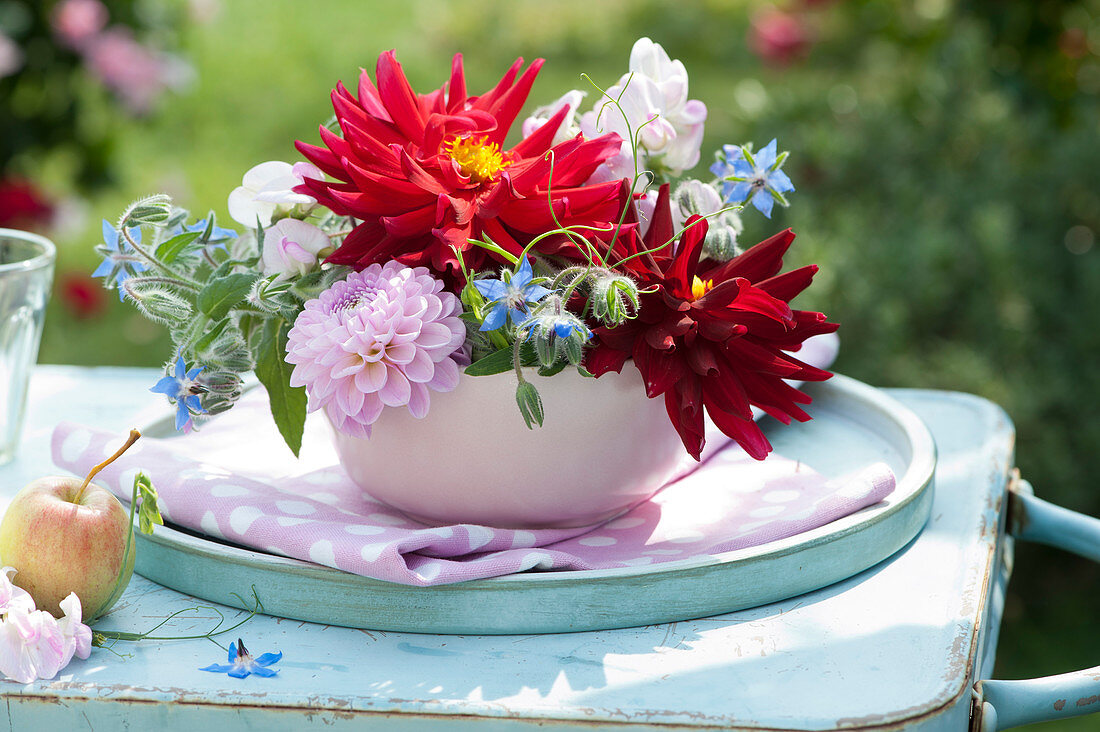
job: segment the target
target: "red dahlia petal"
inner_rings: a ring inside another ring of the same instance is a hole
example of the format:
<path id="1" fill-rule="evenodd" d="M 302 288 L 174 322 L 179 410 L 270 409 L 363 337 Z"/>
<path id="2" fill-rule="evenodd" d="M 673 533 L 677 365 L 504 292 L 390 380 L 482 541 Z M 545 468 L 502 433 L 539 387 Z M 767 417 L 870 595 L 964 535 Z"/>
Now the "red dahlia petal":
<path id="1" fill-rule="evenodd" d="M 669 242 L 675 234 L 669 201 L 669 184 L 664 184 L 659 188 L 657 201 L 654 210 L 653 217 L 643 241 L 645 249 L 653 249 Z M 670 245 L 669 254 L 671 249 Z"/>
<path id="2" fill-rule="evenodd" d="M 762 460 L 772 451 L 772 446 L 757 423 L 751 417 L 745 418 L 722 410 L 708 394 L 706 401 L 707 413 L 716 426 L 726 435 L 734 440 L 753 458 L 757 460 Z"/>
<path id="3" fill-rule="evenodd" d="M 439 222 L 436 205 L 429 205 L 395 216 L 381 217 L 380 220 L 388 233 L 392 236 L 404 238 L 414 236 L 434 226 Z"/>
<path id="4" fill-rule="evenodd" d="M 345 178 L 345 173 L 336 156 L 332 154 L 330 150 L 297 140 L 294 145 L 300 153 L 329 176 L 336 178 Z"/>
<path id="5" fill-rule="evenodd" d="M 394 127 L 388 116 L 377 115 L 366 112 L 361 106 L 349 99 L 334 92 L 331 96 L 335 113 L 342 130 L 346 131 L 347 125 L 353 124 L 365 134 L 377 140 L 380 145 L 385 146 L 403 143 L 404 139 Z"/>
<path id="6" fill-rule="evenodd" d="M 708 396 L 718 408 L 725 412 L 747 419 L 752 419 L 751 406 L 743 385 L 737 378 L 733 369 L 725 367 L 719 375 L 705 378 L 704 388 Z"/>
<path id="7" fill-rule="evenodd" d="M 775 275 L 781 269 L 783 257 L 796 235 L 788 228 L 755 245 L 730 261 L 719 265 L 700 275 L 704 280 L 724 281 L 732 277 L 743 277 L 754 283 L 764 280 Z"/>
<path id="8" fill-rule="evenodd" d="M 629 355 L 628 351 L 622 351 L 602 345 L 598 345 L 585 351 L 585 367 L 589 372 L 598 377 L 610 371 L 620 373 Z"/>
<path id="9" fill-rule="evenodd" d="M 510 152 L 514 155 L 529 157 L 541 155 L 551 148 L 553 139 L 562 121 L 571 110 L 567 107 L 561 107 L 549 120 L 512 148 Z"/>
<path id="10" fill-rule="evenodd" d="M 640 340 L 635 345 L 633 355 L 635 363 L 642 375 L 645 383 L 647 395 L 652 398 L 664 393 L 682 379 L 688 372 L 683 360 L 677 353 L 649 348 Z"/>
<path id="11" fill-rule="evenodd" d="M 408 181 L 424 191 L 437 195 L 449 192 L 437 178 L 426 171 L 402 149 L 400 162 L 402 172 Z"/>
<path id="12" fill-rule="evenodd" d="M 742 278 L 734 278 L 716 284 L 692 304 L 692 308 L 706 311 L 723 308 L 738 298 L 744 288 L 749 286 L 749 282 Z"/>
<path id="13" fill-rule="evenodd" d="M 376 67 L 376 76 L 380 100 L 392 118 L 394 124 L 404 136 L 419 146 L 423 145 L 424 123 L 418 98 L 411 88 L 399 62 L 397 62 L 394 51 L 390 50 L 380 55 Z"/>
<path id="14" fill-rule="evenodd" d="M 526 101 L 535 80 L 544 62 L 544 59 L 536 59 L 520 78 L 517 83 L 501 95 L 499 99 L 493 102 L 487 111 L 497 119 L 499 128 L 489 135 L 489 140 L 503 146 L 504 141 L 507 134 Z"/>
<path id="15" fill-rule="evenodd" d="M 463 58 L 461 53 L 456 53 L 452 61 L 452 70 L 450 80 L 447 86 L 448 95 L 447 110 L 453 113 L 464 109 L 467 98 L 467 94 L 463 66 Z"/>
<path id="16" fill-rule="evenodd" d="M 777 298 L 789 302 L 809 286 L 818 270 L 817 265 L 809 265 L 769 278 L 756 284 L 760 289 Z"/>
<path id="17" fill-rule="evenodd" d="M 688 378 L 665 394 L 666 410 L 686 449 L 693 458 L 698 460 L 705 443 L 703 416 L 703 393 L 698 379 Z"/>
<path id="18" fill-rule="evenodd" d="M 666 279 L 675 293 L 686 298 L 690 298 L 703 245 L 708 229 L 708 221 L 697 215 L 693 215 L 687 221 L 671 266 L 666 272 Z"/>
<path id="19" fill-rule="evenodd" d="M 470 99 L 471 106 L 475 108 L 488 110 L 499 101 L 500 97 L 508 91 L 513 85 L 523 63 L 523 58 L 519 57 L 513 64 L 494 88 L 481 95 Z"/>
<path id="20" fill-rule="evenodd" d="M 358 84 L 358 103 L 366 113 L 387 122 L 393 121 L 382 102 L 378 91 L 366 70 L 361 69 Z"/>

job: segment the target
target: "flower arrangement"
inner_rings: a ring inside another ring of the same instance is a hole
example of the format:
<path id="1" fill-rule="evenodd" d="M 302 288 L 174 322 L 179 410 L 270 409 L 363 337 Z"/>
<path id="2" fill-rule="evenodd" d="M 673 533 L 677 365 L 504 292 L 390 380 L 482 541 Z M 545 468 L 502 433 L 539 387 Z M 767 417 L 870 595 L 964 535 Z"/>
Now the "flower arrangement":
<path id="1" fill-rule="evenodd" d="M 627 73 L 605 90 L 592 82 L 594 104 L 584 111 L 586 92 L 573 90 L 524 119 L 519 142 L 507 142 L 543 63 L 516 62 L 493 88 L 477 96 L 468 93 L 461 55 L 455 56 L 447 83 L 425 95 L 412 90 L 392 50 L 379 56 L 374 75 L 362 72 L 355 93 L 339 84 L 331 94 L 335 119 L 319 128 L 320 144 L 298 141 L 303 163 L 265 162 L 249 170 L 227 200 L 231 217 L 245 228 L 241 233 L 219 227 L 212 212 L 196 222 L 160 194 L 133 203 L 114 225 L 104 222 L 103 262 L 96 274 L 149 317 L 170 328 L 177 354 L 154 389 L 175 402 L 180 431 L 232 406 L 241 395 L 242 374 L 253 369 L 268 392 L 273 417 L 289 447 L 298 454 L 306 412 L 322 409 L 340 432 L 367 439 L 384 410 L 406 408 L 414 417 L 430 419 L 433 394 L 454 390 L 461 378 L 515 372 L 517 406 L 530 429 L 546 420 L 537 384 L 567 368 L 595 378 L 626 368 L 640 371 L 647 399 L 661 398 L 687 452 L 698 459 L 704 444 L 704 417 L 760 460 L 772 449 L 753 417 L 754 407 L 784 422 L 810 419 L 801 407 L 811 399 L 786 380 L 820 381 L 831 375 L 793 356 L 808 337 L 837 329 L 822 313 L 792 309 L 790 301 L 811 283 L 816 266 L 780 273 L 794 234 L 785 230 L 750 248 L 741 248 L 741 212 L 749 203 L 766 218 L 794 190 L 775 140 L 757 150 L 751 145 L 724 145 L 705 180 L 684 176 L 698 164 L 707 107 L 689 96 L 686 69 L 645 37 L 634 44 Z"/>

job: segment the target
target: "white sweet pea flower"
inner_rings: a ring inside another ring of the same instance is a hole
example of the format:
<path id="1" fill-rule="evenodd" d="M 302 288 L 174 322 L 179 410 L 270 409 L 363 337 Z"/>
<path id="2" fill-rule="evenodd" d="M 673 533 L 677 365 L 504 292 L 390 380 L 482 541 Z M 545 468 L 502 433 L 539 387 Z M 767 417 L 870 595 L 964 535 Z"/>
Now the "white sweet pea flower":
<path id="1" fill-rule="evenodd" d="M 565 106 L 569 109 L 554 135 L 552 144 L 556 145 L 574 137 L 582 131 L 578 125 L 577 112 L 585 96 L 584 92 L 577 90 L 571 90 L 551 104 L 536 108 L 530 117 L 523 122 L 522 133 L 524 138 L 528 137 L 543 126 Z"/>
<path id="2" fill-rule="evenodd" d="M 329 237 L 318 227 L 297 219 L 287 218 L 280 220 L 265 231 L 261 256 L 261 271 L 265 276 L 278 275 L 277 281 L 304 275 L 317 266 L 319 259 L 319 253 L 332 247 Z"/>
<path id="3" fill-rule="evenodd" d="M 608 171 L 598 171 L 597 176 L 603 179 L 633 175 L 634 170 L 627 124 L 638 139 L 638 161 L 640 169 L 649 168 L 675 178 L 698 163 L 707 110 L 701 101 L 688 99 L 688 76 L 680 60 L 672 60 L 660 45 L 647 38 L 640 38 L 631 51 L 629 72 L 623 75 L 617 84 L 607 90 L 608 96 L 619 100 L 622 112 L 606 96 L 598 101 L 593 110 L 582 117 L 581 129 L 587 135 L 615 132 L 624 138 L 623 151 L 606 164 Z"/>
<path id="4" fill-rule="evenodd" d="M 317 202 L 312 196 L 293 192 L 293 188 L 301 184 L 305 178 L 323 179 L 323 173 L 311 163 L 300 162 L 293 165 L 280 161 L 268 161 L 255 166 L 245 173 L 241 185 L 229 194 L 228 209 L 233 219 L 245 226 L 255 227 L 258 219 L 262 226 L 268 227 L 277 213 L 288 214 L 297 207 L 300 212 L 305 212 Z"/>

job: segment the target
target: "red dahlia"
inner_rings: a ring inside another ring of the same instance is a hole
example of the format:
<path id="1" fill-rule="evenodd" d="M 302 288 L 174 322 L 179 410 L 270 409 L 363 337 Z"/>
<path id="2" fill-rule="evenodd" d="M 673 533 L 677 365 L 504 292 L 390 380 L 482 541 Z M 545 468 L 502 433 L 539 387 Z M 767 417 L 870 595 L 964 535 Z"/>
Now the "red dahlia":
<path id="1" fill-rule="evenodd" d="M 596 375 L 619 370 L 630 356 L 642 374 L 649 398 L 664 396 L 668 414 L 689 453 L 698 460 L 704 444 L 704 411 L 721 431 L 739 443 L 753 458 L 762 459 L 773 449 L 752 416 L 752 405 L 785 423 L 810 419 L 798 405 L 810 403 L 811 398 L 783 380 L 822 381 L 832 374 L 804 363 L 788 353 L 799 349 L 806 338 L 838 329 L 822 313 L 790 309 L 789 301 L 809 285 L 818 267 L 810 265 L 779 275 L 783 256 L 795 237 L 791 230 L 782 231 L 726 263 L 699 262 L 708 223 L 694 216 L 676 246 L 630 260 L 622 268 L 636 278 L 640 287 L 651 291 L 641 297 L 639 317 L 618 327 L 593 329 L 598 338 L 587 354 L 586 367 Z M 644 241 L 639 242 L 631 227 L 612 252 L 620 258 L 664 244 L 673 237 L 667 187 L 662 187 L 654 219 Z"/>
<path id="2" fill-rule="evenodd" d="M 520 75 L 522 59 L 517 60 L 496 86 L 481 96 L 467 96 L 461 54 L 454 57 L 450 81 L 426 96 L 414 93 L 392 51 L 380 55 L 375 72 L 377 87 L 365 70 L 359 78 L 358 99 L 340 83 L 331 95 L 342 136 L 320 127 L 324 148 L 297 141 L 298 150 L 337 182 L 308 179 L 296 190 L 309 194 L 338 214 L 351 216 L 361 221 L 327 261 L 363 268 L 373 263 L 396 259 L 410 266 L 425 265 L 440 273 L 459 269 L 451 245 L 461 249 L 470 268 L 479 268 L 487 255 L 483 248 L 471 248 L 466 239 L 488 235 L 495 243 L 516 254 L 536 235 L 556 228 L 548 201 L 548 188 L 560 223 L 604 226 L 618 217 L 620 182 L 587 186 L 583 185 L 603 161 L 620 150 L 620 139 L 614 134 L 586 141 L 581 135 L 552 147 L 552 137 L 569 109 L 564 109 L 541 128 L 509 150 L 502 149 L 507 134 L 524 103 L 543 61 L 538 59 Z M 565 246 L 561 240 L 542 252 Z"/>

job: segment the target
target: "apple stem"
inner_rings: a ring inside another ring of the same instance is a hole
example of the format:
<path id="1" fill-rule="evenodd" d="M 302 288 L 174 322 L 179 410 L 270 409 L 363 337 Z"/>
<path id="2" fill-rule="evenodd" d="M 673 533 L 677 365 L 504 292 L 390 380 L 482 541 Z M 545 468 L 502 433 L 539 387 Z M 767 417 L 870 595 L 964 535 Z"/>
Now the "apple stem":
<path id="1" fill-rule="evenodd" d="M 78 503 L 82 497 L 85 490 L 93 478 L 103 469 L 112 463 L 130 448 L 141 436 L 140 432 L 136 429 L 131 429 L 129 437 L 124 445 L 111 456 L 102 462 L 93 467 L 84 480 L 72 502 Z"/>

